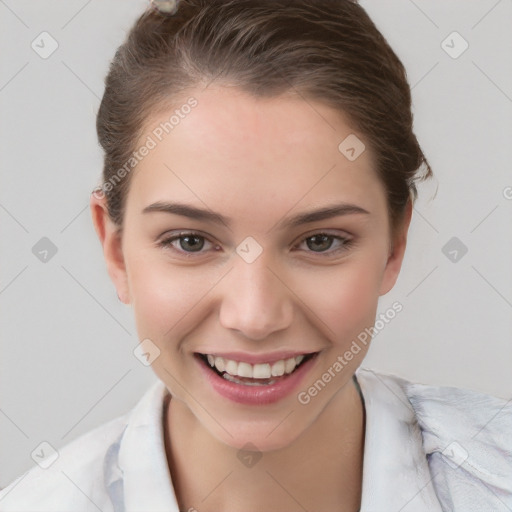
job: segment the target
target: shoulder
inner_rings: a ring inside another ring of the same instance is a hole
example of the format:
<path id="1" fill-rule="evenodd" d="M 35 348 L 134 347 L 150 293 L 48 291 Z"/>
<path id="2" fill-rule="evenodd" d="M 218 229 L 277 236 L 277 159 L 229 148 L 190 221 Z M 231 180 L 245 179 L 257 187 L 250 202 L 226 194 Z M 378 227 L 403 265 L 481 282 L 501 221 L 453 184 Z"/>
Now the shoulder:
<path id="1" fill-rule="evenodd" d="M 144 395 L 132 410 L 82 435 L 58 450 L 58 456 L 53 462 L 50 457 L 35 465 L 0 491 L 0 512 L 17 512 L 21 511 L 40 512 L 62 512 L 71 510 L 113 512 L 113 497 L 118 491 L 115 487 L 120 472 L 117 457 L 126 430 L 142 417 L 148 417 L 152 409 L 158 406 L 162 388 L 161 384 L 156 382 Z"/>
<path id="2" fill-rule="evenodd" d="M 394 399 L 398 398 L 410 405 L 414 420 L 421 430 L 423 449 L 429 465 L 434 485 L 441 503 L 451 510 L 510 510 L 512 506 L 512 400 L 507 400 L 471 390 L 446 386 L 437 386 L 415 383 L 393 375 L 388 375 L 361 368 L 356 374 L 358 380 L 362 380 L 370 394 L 378 394 L 378 389 L 387 388 L 395 393 Z"/>
<path id="3" fill-rule="evenodd" d="M 39 464 L 34 466 L 14 480 L 9 486 L 0 491 L 0 511 L 7 512 L 24 510 L 37 511 L 53 510 L 58 512 L 62 509 L 56 509 L 56 504 L 62 504 L 64 511 L 72 504 L 75 510 L 88 510 L 91 505 L 91 501 L 106 512 L 104 499 L 100 492 L 103 474 L 103 463 L 108 447 L 112 446 L 121 435 L 126 424 L 126 415 L 110 421 L 77 438 L 57 451 L 58 457 L 53 463 L 50 456 Z"/>
<path id="4" fill-rule="evenodd" d="M 398 376 L 379 372 L 366 368 L 359 368 L 356 373 L 357 379 L 365 381 L 367 387 L 376 390 L 383 387 L 399 393 L 406 398 L 413 408 L 417 419 L 419 423 L 434 429 L 439 435 L 449 429 L 451 434 L 458 433 L 462 434 L 473 428 L 485 427 L 486 432 L 497 431 L 505 433 L 510 427 L 509 421 L 512 413 L 512 398 L 508 400 L 472 390 L 457 387 L 445 386 L 436 386 L 413 382 Z M 446 424 L 447 420 L 452 422 Z M 501 438 L 504 442 L 506 438 Z"/>

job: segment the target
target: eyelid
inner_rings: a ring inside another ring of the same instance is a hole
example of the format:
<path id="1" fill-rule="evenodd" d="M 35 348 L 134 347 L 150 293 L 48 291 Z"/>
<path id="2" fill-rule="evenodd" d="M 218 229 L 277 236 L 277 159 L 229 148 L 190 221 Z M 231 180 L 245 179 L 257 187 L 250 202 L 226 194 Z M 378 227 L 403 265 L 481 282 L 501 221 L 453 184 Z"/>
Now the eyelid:
<path id="1" fill-rule="evenodd" d="M 167 231 L 158 237 L 158 240 L 165 241 L 174 238 L 178 238 L 182 236 L 191 235 L 197 235 L 209 240 L 211 236 L 199 230 L 193 229 L 188 229 L 184 228 L 186 229 L 181 229 L 177 230 Z"/>
<path id="2" fill-rule="evenodd" d="M 308 251 L 303 251 L 316 256 L 314 257 L 332 257 L 341 252 L 345 252 L 355 243 L 355 237 L 344 231 L 340 234 L 338 229 L 334 234 L 332 229 L 317 229 L 302 235 L 294 244 L 292 248 L 295 249 L 309 238 L 319 235 L 325 235 L 340 242 L 342 246 L 336 249 L 322 252 Z M 165 234 L 159 237 L 156 245 L 170 250 L 186 258 L 197 258 L 207 254 L 212 251 L 208 251 L 188 252 L 175 248 L 172 243 L 186 236 L 197 236 L 204 239 L 209 243 L 219 248 L 219 245 L 212 241 L 209 236 L 202 232 L 197 230 L 177 230 L 177 231 Z"/>
<path id="3" fill-rule="evenodd" d="M 329 236 L 341 238 L 346 239 L 351 239 L 355 237 L 345 230 L 327 229 L 317 228 L 319 229 L 314 229 L 301 235 L 300 239 L 298 240 L 302 241 L 313 236 L 318 235 L 324 234 Z"/>
<path id="4" fill-rule="evenodd" d="M 216 245 L 210 238 L 209 236 L 200 231 L 196 230 L 187 230 L 177 230 L 176 232 L 166 233 L 160 236 L 156 242 L 157 246 L 162 247 L 165 249 L 169 249 L 174 252 L 178 254 L 187 258 L 190 257 L 198 257 L 205 254 L 210 251 L 189 252 L 177 249 L 172 245 L 172 242 L 176 241 L 183 237 L 188 236 L 197 236 L 206 240 L 206 241 L 214 246 Z"/>
<path id="5" fill-rule="evenodd" d="M 314 255 L 314 257 L 327 258 L 336 256 L 340 253 L 346 252 L 355 242 L 355 237 L 344 231 L 341 235 L 338 230 L 334 233 L 329 229 L 319 229 L 302 235 L 298 242 L 293 247 L 294 249 L 304 243 L 305 243 L 308 238 L 319 235 L 325 235 L 339 241 L 343 246 L 333 250 L 330 248 L 326 251 L 321 252 L 309 251 L 302 251 L 309 255 Z"/>

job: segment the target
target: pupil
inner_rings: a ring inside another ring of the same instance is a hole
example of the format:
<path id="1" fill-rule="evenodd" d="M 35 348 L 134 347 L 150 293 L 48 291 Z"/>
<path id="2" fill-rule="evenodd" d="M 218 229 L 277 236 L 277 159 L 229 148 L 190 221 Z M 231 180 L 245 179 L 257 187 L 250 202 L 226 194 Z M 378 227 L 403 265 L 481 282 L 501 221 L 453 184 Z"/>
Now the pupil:
<path id="1" fill-rule="evenodd" d="M 315 248 L 325 249 L 329 249 L 332 243 L 331 237 L 328 235 L 315 235 L 309 238 L 309 240 L 313 242 L 312 243 L 308 242 L 308 247 L 313 250 L 315 250 Z M 320 243 L 320 248 L 319 246 L 314 244 L 318 244 L 319 241 Z"/>
<path id="2" fill-rule="evenodd" d="M 201 237 L 197 236 L 182 236 L 181 239 L 180 244 L 182 248 L 183 249 L 187 250 L 187 247 L 184 246 L 188 244 L 192 251 L 199 250 L 201 250 L 204 245 L 204 241 L 201 241 Z M 193 242 L 191 244 L 190 240 L 200 241 L 199 242 L 198 244 Z M 185 244 L 182 242 L 185 241 Z"/>

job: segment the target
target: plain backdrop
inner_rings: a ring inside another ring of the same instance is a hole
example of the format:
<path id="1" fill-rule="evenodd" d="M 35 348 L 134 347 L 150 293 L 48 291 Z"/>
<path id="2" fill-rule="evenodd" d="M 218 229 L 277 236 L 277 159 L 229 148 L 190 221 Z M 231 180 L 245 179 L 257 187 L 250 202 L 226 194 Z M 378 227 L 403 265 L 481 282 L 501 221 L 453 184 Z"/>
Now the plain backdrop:
<path id="1" fill-rule="evenodd" d="M 146 0 L 0 0 L 0 129 L 1 150 L 0 225 L 1 233 L 0 312 L 1 335 L 0 488 L 33 465 L 30 453 L 44 440 L 57 448 L 134 406 L 156 377 L 132 355 L 138 341 L 131 307 L 120 303 L 107 273 L 100 245 L 92 226 L 88 197 L 101 178 L 102 154 L 96 140 L 95 118 L 103 91 L 103 81 L 111 58 L 137 16 L 146 8 Z M 404 309 L 376 335 L 364 365 L 383 372 L 396 374 L 416 382 L 464 387 L 508 398 L 512 397 L 512 171 L 512 2 L 508 0 L 443 0 L 365 0 L 362 4 L 405 64 L 413 94 L 416 134 L 434 170 L 435 179 L 419 187 L 403 269 L 395 288 L 380 300 L 379 311 L 384 311 L 397 299 Z M 37 257 L 43 246 L 48 251 L 46 262 Z M 59 46 L 44 59 L 52 44 Z"/>

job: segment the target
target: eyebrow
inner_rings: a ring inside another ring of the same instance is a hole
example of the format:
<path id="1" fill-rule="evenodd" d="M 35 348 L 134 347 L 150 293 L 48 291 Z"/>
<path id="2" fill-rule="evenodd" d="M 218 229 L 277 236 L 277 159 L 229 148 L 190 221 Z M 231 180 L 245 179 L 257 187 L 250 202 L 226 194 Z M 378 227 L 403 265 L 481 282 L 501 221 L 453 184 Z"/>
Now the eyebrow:
<path id="1" fill-rule="evenodd" d="M 183 216 L 194 220 L 205 221 L 228 226 L 232 223 L 231 219 L 220 214 L 212 211 L 181 203 L 172 203 L 159 201 L 148 206 L 143 209 L 142 213 L 160 212 Z M 339 203 L 330 205 L 312 211 L 301 213 L 290 218 L 280 222 L 281 228 L 293 228 L 301 225 L 323 220 L 338 216 L 354 214 L 369 214 L 371 213 L 358 205 L 347 203 Z"/>

